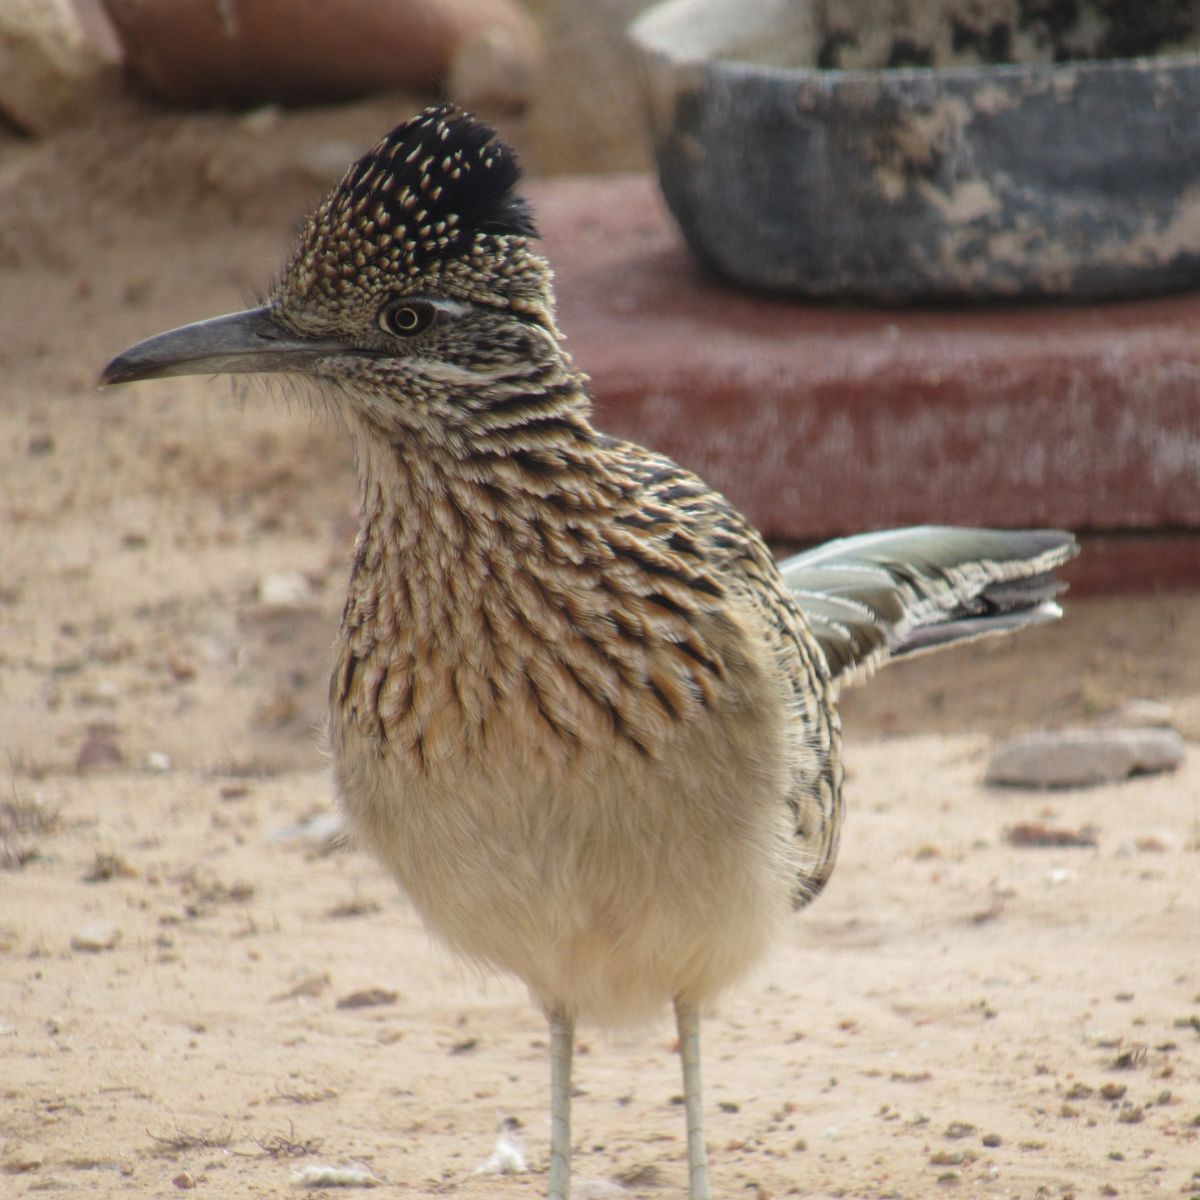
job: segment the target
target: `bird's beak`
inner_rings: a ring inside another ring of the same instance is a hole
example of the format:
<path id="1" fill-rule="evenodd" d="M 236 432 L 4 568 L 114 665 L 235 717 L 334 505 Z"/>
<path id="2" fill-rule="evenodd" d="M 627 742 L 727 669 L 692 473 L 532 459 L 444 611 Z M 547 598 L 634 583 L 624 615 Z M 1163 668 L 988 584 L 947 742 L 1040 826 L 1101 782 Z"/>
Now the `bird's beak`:
<path id="1" fill-rule="evenodd" d="M 100 386 L 168 376 L 203 374 L 269 372 L 303 372 L 310 369 L 315 361 L 327 355 L 347 352 L 343 343 L 301 338 L 280 326 L 271 306 L 264 306 L 182 326 L 145 339 L 124 351 L 107 365 L 100 376 Z"/>

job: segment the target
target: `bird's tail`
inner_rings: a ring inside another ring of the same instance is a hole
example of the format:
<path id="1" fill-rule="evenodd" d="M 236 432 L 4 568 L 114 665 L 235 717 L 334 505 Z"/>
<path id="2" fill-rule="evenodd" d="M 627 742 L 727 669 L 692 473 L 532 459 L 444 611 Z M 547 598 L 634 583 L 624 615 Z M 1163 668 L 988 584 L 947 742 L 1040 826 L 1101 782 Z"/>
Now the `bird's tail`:
<path id="1" fill-rule="evenodd" d="M 1004 633 L 1057 619 L 1062 613 L 1054 598 L 1067 586 L 1052 573 L 1079 550 L 1072 534 L 1052 530 L 1012 531 L 926 526 L 864 534 L 833 541 L 796 555 L 779 564 L 784 579 L 797 598 L 824 652 L 834 679 L 845 682 L 892 659 L 987 635 Z"/>

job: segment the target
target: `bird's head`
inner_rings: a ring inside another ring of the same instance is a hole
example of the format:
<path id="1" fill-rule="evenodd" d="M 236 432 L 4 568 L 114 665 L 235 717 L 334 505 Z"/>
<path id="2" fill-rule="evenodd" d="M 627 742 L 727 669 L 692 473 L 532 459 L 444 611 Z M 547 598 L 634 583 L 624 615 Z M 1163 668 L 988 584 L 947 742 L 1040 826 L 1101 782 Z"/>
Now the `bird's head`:
<path id="1" fill-rule="evenodd" d="M 332 382 L 358 415 L 387 433 L 450 428 L 478 419 L 493 398 L 513 393 L 560 359 L 548 266 L 529 246 L 536 232 L 527 203 L 513 192 L 521 173 L 514 153 L 487 124 L 449 105 L 438 105 L 399 126 L 356 162 L 305 225 L 296 254 L 262 306 L 167 331 L 134 345 L 106 366 L 100 382 L 110 384 L 172 375 L 261 372 L 297 373 Z"/>

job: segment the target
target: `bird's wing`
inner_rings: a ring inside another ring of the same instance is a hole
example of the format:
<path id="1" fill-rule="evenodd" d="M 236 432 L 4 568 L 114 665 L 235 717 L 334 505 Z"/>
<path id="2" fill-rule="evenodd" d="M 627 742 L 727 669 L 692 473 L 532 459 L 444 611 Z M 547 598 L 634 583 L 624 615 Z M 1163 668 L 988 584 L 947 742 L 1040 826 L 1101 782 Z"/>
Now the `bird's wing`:
<path id="1" fill-rule="evenodd" d="M 640 539 L 679 564 L 680 575 L 700 570 L 760 613 L 763 633 L 791 689 L 791 703 L 805 753 L 798 756 L 787 804 L 792 808 L 799 838 L 807 853 L 798 870 L 796 903 L 805 903 L 820 891 L 833 867 L 841 818 L 841 739 L 834 698 L 838 686 L 893 658 L 1052 620 L 1061 614 L 1054 598 L 1064 586 L 1052 572 L 1078 551 L 1072 535 L 1056 531 L 1001 531 L 936 527 L 920 527 L 859 535 L 827 543 L 776 564 L 759 534 L 727 500 L 669 459 L 634 446 L 612 442 L 629 488 L 629 511 L 618 520 L 636 528 Z"/>
<path id="2" fill-rule="evenodd" d="M 792 900 L 799 907 L 820 893 L 834 866 L 841 823 L 841 731 L 834 700 L 834 686 L 820 642 L 806 617 L 803 601 L 788 589 L 766 544 L 755 528 L 721 495 L 669 459 L 632 444 L 611 442 L 609 447 L 620 455 L 622 473 L 630 483 L 631 510 L 618 521 L 635 526 L 645 543 L 678 560 L 681 577 L 702 563 L 720 589 L 710 602 L 715 609 L 733 602 L 744 612 L 758 614 L 755 624 L 779 667 L 783 696 L 791 711 L 790 785 L 783 799 L 791 811 L 796 837 L 796 882 Z"/>
<path id="3" fill-rule="evenodd" d="M 808 652 L 800 674 L 811 687 L 824 672 L 841 684 L 892 659 L 1055 620 L 1062 613 L 1054 599 L 1066 586 L 1053 572 L 1079 551 L 1073 534 L 1054 530 L 1015 531 L 924 526 L 862 534 L 825 543 L 775 564 L 759 534 L 724 497 L 664 456 L 615 440 L 612 445 L 625 450 L 624 467 L 639 497 L 632 519 L 646 538 L 667 552 L 694 555 L 712 572 L 763 608 L 778 639 L 777 652 L 790 660 L 800 646 L 814 642 L 825 662 L 813 663 Z"/>
<path id="4" fill-rule="evenodd" d="M 1011 531 L 925 526 L 865 534 L 832 541 L 789 558 L 778 564 L 783 578 L 797 599 L 825 655 L 834 678 L 844 682 L 891 659 L 939 648 L 947 644 L 1005 632 L 1055 619 L 1062 614 L 1054 598 L 1066 585 L 1052 573 L 1078 551 L 1073 535 L 1053 530 Z"/>

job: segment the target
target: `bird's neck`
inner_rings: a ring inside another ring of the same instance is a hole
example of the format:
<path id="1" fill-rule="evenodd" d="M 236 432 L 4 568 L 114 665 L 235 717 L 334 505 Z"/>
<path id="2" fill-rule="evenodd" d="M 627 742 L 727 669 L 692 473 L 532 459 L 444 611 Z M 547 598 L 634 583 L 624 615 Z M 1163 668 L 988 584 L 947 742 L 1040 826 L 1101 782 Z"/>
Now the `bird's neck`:
<path id="1" fill-rule="evenodd" d="M 567 405 L 554 416 L 496 426 L 466 455 L 413 438 L 389 440 L 366 428 L 355 429 L 362 507 L 331 695 L 335 712 L 369 738 L 384 741 L 421 772 L 474 750 L 485 757 L 509 736 L 503 731 L 546 722 L 545 754 L 557 753 L 575 742 L 582 700 L 560 696 L 563 684 L 545 678 L 545 646 L 555 646 L 571 663 L 559 671 L 600 671 L 584 622 L 604 621 L 596 606 L 607 600 L 591 578 L 604 548 L 603 529 L 626 498 L 623 486 L 604 472 L 604 445 L 581 405 Z"/>
<path id="2" fill-rule="evenodd" d="M 582 562 L 601 541 L 604 525 L 626 498 L 627 485 L 605 472 L 603 440 L 589 422 L 587 400 L 577 379 L 568 387 L 561 381 L 542 399 L 523 391 L 520 402 L 476 415 L 471 437 L 453 446 L 415 431 L 394 438 L 364 424 L 352 426 L 359 472 L 361 512 L 342 633 L 367 647 L 410 646 L 416 655 L 435 656 L 452 670 L 460 659 L 480 654 L 481 645 L 507 636 L 500 626 L 513 617 L 548 628 L 560 619 L 540 582 L 554 572 Z"/>
<path id="3" fill-rule="evenodd" d="M 661 548 L 642 543 L 643 496 L 628 448 L 594 431 L 582 402 L 533 419 L 491 424 L 467 455 L 413 438 L 385 439 L 364 428 L 357 431 L 362 512 L 331 694 L 335 724 L 389 748 L 389 759 L 421 774 L 463 770 L 516 753 L 553 771 L 605 737 L 635 757 L 661 753 L 677 720 L 713 702 L 724 675 L 722 651 L 698 622 L 717 585 L 692 573 Z"/>

